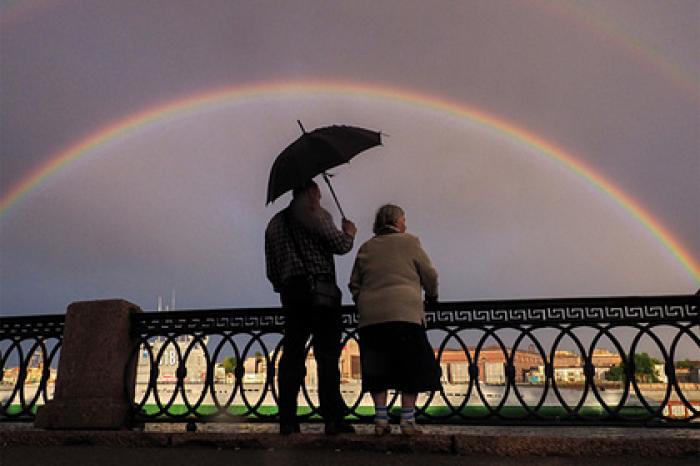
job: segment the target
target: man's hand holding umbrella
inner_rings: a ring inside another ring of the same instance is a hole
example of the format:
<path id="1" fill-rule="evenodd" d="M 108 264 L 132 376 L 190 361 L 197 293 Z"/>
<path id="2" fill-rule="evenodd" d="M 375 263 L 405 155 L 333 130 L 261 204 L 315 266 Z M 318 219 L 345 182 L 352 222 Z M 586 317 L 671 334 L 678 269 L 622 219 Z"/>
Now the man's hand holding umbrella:
<path id="1" fill-rule="evenodd" d="M 347 234 L 353 237 L 354 238 L 356 234 L 357 230 L 357 229 L 354 223 L 350 220 L 344 217 L 342 218 L 341 227 L 342 231 Z"/>

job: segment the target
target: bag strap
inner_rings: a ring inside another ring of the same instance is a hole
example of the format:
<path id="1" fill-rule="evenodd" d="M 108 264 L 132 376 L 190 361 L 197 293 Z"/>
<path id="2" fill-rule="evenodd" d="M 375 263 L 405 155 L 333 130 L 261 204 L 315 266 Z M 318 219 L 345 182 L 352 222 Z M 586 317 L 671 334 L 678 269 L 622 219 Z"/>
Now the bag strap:
<path id="1" fill-rule="evenodd" d="M 285 209 L 283 216 L 285 225 L 292 240 L 294 247 L 296 253 L 301 262 L 308 279 L 311 279 L 313 275 L 309 271 L 305 260 L 302 254 L 295 235 L 291 226 L 289 216 L 289 210 Z"/>

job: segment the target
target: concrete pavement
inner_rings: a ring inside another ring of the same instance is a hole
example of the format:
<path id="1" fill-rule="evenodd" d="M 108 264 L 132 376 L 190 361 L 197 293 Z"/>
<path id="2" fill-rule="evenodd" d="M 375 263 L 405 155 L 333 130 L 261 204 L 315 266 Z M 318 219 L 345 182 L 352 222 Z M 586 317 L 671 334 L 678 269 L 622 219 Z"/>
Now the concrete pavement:
<path id="1" fill-rule="evenodd" d="M 424 434 L 413 437 L 400 436 L 396 429 L 392 435 L 379 438 L 371 435 L 371 425 L 358 425 L 358 433 L 328 437 L 321 433 L 322 425 L 317 423 L 302 424 L 302 434 L 284 437 L 278 435 L 274 424 L 237 423 L 200 425 L 197 432 L 186 432 L 183 424 L 149 424 L 144 431 L 52 431 L 37 429 L 30 425 L 5 424 L 0 425 L 1 464 L 15 465 L 32 464 L 91 464 L 168 465 L 191 464 L 265 464 L 356 465 L 379 460 L 384 464 L 409 466 L 428 463 L 432 466 L 453 464 L 488 465 L 494 464 L 543 465 L 578 464 L 589 466 L 594 456 L 597 466 L 617 464 L 634 458 L 635 465 L 656 464 L 700 465 L 700 429 L 571 427 L 528 427 L 422 426 Z"/>
<path id="2" fill-rule="evenodd" d="M 558 466 L 562 465 L 591 466 L 591 457 L 565 457 L 472 455 L 464 456 L 449 454 L 375 452 L 344 450 L 287 450 L 283 449 L 251 450 L 220 449 L 200 447 L 166 448 L 125 448 L 97 446 L 69 446 L 43 447 L 18 446 L 4 448 L 0 453 L 0 464 L 16 466 L 95 466 L 157 466 L 161 465 L 176 466 L 240 465 L 253 466 L 259 465 L 290 466 L 359 466 L 370 464 L 385 466 L 466 466 Z M 597 456 L 594 461 L 596 466 L 619 466 L 633 461 L 634 466 L 698 466 L 698 458 L 675 458 L 612 456 Z"/>

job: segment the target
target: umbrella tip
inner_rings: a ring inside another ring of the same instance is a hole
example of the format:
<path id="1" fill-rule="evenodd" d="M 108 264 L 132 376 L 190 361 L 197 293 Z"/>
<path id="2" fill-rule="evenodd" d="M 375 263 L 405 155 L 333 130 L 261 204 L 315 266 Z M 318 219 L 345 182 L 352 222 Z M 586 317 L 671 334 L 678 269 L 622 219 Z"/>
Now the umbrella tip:
<path id="1" fill-rule="evenodd" d="M 306 131 L 301 121 L 298 119 L 297 121 L 304 135 L 305 133 L 306 135 Z"/>

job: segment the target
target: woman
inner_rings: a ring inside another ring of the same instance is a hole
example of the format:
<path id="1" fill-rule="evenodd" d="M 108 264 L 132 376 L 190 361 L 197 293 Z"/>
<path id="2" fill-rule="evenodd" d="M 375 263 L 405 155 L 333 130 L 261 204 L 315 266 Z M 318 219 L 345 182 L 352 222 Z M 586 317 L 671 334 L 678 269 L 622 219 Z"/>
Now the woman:
<path id="1" fill-rule="evenodd" d="M 377 212 L 373 229 L 375 236 L 360 247 L 354 265 L 349 286 L 359 312 L 359 337 L 363 391 L 370 392 L 375 405 L 375 433 L 381 436 L 390 432 L 387 408 L 387 389 L 393 389 L 401 392 L 401 433 L 409 435 L 419 433 L 415 423 L 415 403 L 418 392 L 440 390 L 440 369 L 426 335 L 424 321 L 423 288 L 427 300 L 437 300 L 437 274 L 417 237 L 407 234 L 404 211 L 398 206 L 388 204 L 381 207 Z"/>

